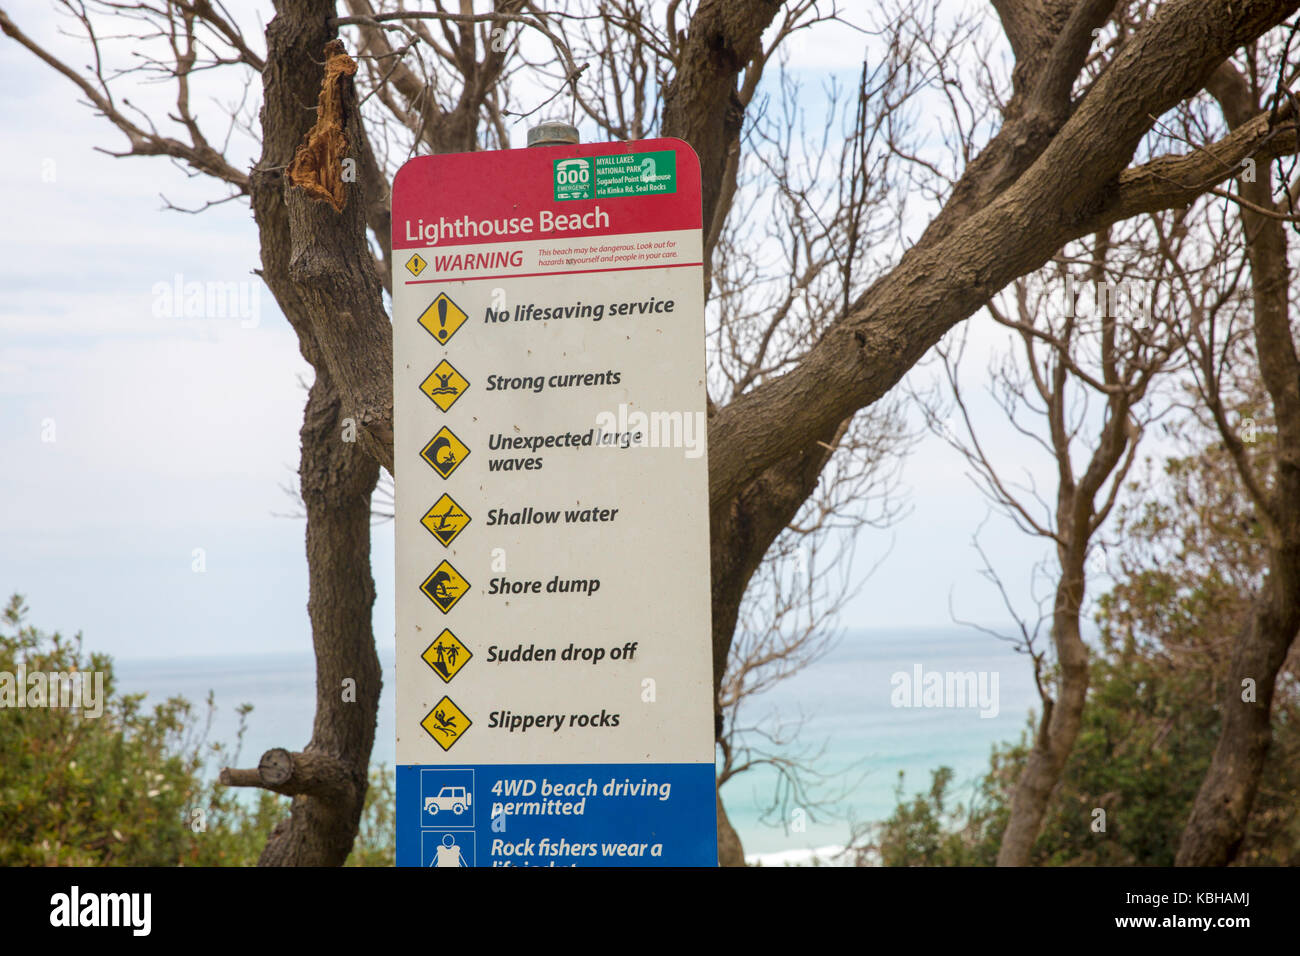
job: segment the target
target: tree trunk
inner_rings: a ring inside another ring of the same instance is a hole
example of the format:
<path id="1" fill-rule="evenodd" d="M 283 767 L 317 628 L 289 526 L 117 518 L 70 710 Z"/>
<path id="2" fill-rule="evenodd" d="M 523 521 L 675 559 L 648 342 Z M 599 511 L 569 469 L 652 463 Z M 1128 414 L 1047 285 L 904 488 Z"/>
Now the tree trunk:
<path id="1" fill-rule="evenodd" d="M 1069 344 L 1057 351 L 1047 397 L 1047 413 L 1058 472 L 1056 523 L 1060 569 L 1053 610 L 1052 637 L 1058 671 L 1057 694 L 1055 701 L 1039 686 L 1043 707 L 1039 730 L 1017 786 L 997 858 L 998 866 L 1028 866 L 1052 794 L 1064 771 L 1080 731 L 1090 677 L 1088 649 L 1080 633 L 1086 582 L 1085 562 L 1090 540 L 1109 509 L 1098 512 L 1097 497 L 1113 474 L 1116 488 L 1126 472 L 1139 434 L 1130 419 L 1131 408 L 1143 397 L 1147 385 L 1131 378 L 1127 368 L 1122 373 L 1116 338 L 1116 319 L 1112 317 L 1102 320 L 1099 355 L 1104 383 L 1115 389 L 1107 397 L 1107 411 L 1097 444 L 1081 477 L 1076 480 L 1070 457 L 1075 434 L 1068 424 L 1067 401 Z M 1089 275 L 1092 283 L 1104 281 L 1109 234 L 1098 233 Z"/>
<path id="2" fill-rule="evenodd" d="M 377 480 L 380 461 L 391 461 L 391 342 L 381 341 L 388 324 L 365 236 L 365 201 L 357 184 L 344 182 L 344 208 L 307 197 L 286 175 L 301 142 L 323 112 L 321 63 L 334 32 L 327 20 L 335 12 L 331 0 L 277 0 L 276 16 L 267 27 L 267 63 L 263 73 L 263 155 L 251 178 L 251 199 L 260 237 L 262 276 L 297 335 L 302 353 L 315 370 L 301 432 L 300 492 L 307 512 L 308 607 L 317 668 L 317 701 L 312 740 L 280 776 L 233 770 L 227 779 L 295 796 L 290 816 L 275 828 L 259 861 L 263 865 L 342 865 L 354 841 L 366 792 L 381 680 L 370 619 L 375 592 L 370 570 L 370 496 Z M 364 141 L 357 133 L 351 82 L 341 82 L 342 131 L 353 156 Z M 345 398 L 362 391 L 368 398 L 360 407 L 344 406 Z M 375 353 L 389 356 L 388 366 L 360 357 Z M 345 424 L 359 441 L 346 440 Z"/>
<path id="3" fill-rule="evenodd" d="M 1223 728 L 1183 833 L 1175 860 L 1178 866 L 1222 866 L 1232 862 L 1246 834 L 1248 820 L 1272 737 L 1270 711 L 1277 675 L 1300 628 L 1300 365 L 1290 327 L 1286 226 L 1277 220 L 1243 208 L 1242 217 L 1252 278 L 1256 353 L 1264 382 L 1272 400 L 1277 427 L 1276 470 L 1273 487 L 1262 505 L 1261 523 L 1269 528 L 1267 577 L 1234 649 L 1229 678 L 1222 700 Z M 1210 88 L 1223 107 L 1230 126 L 1240 126 L 1257 110 L 1244 78 L 1226 66 L 1216 73 Z M 1268 164 L 1258 163 L 1256 181 L 1240 183 L 1243 199 L 1266 209 L 1274 210 L 1272 173 Z M 1237 441 L 1236 436 L 1224 435 L 1225 442 Z"/>
<path id="4" fill-rule="evenodd" d="M 296 793 L 289 818 L 276 825 L 259 860 L 259 865 L 338 866 L 345 862 L 355 839 L 367 789 L 369 763 L 375 732 L 382 678 L 370 620 L 375 591 L 370 569 L 370 497 L 378 477 L 378 464 L 355 444 L 342 441 L 340 402 L 327 373 L 319 372 L 310 392 L 302 431 L 301 492 L 307 513 L 307 551 L 310 583 L 308 604 L 316 663 L 317 693 L 312 739 L 302 755 L 293 755 L 295 776 L 283 788 Z"/>
<path id="5" fill-rule="evenodd" d="M 738 835 L 730 823 L 719 793 L 716 804 L 718 839 L 718 855 L 720 867 L 745 867 L 745 859 L 742 845 Z"/>
<path id="6" fill-rule="evenodd" d="M 1183 830 L 1175 862 L 1179 866 L 1225 866 L 1234 860 L 1245 836 L 1250 813 L 1272 737 L 1270 714 L 1276 679 L 1300 624 L 1300 548 L 1271 556 L 1268 582 L 1256 600 L 1252 617 L 1237 641 L 1222 704 L 1223 726 L 1208 770 L 1197 795 L 1189 820 Z M 1247 679 L 1252 682 L 1254 693 L 1249 695 L 1244 690 Z"/>
<path id="7" fill-rule="evenodd" d="M 729 154 L 739 140 L 746 108 L 738 96 L 737 79 L 761 51 L 761 37 L 782 5 L 778 0 L 703 0 L 691 19 L 673 76 L 665 91 L 661 135 L 680 138 L 691 144 L 699 157 L 701 166 L 703 232 L 706 237 L 712 236 L 715 216 L 726 216 L 727 209 L 721 206 Z"/>
<path id="8" fill-rule="evenodd" d="M 1089 680 L 1089 655 L 1080 633 L 1080 615 L 1084 585 L 1082 549 L 1078 550 L 1076 566 L 1064 573 L 1058 585 L 1052 632 L 1059 670 L 1058 694 L 1055 700 L 1045 699 L 1037 736 L 1015 791 L 1007 824 L 997 856 L 997 866 L 1027 866 L 1053 791 L 1060 779 L 1079 733 Z"/>

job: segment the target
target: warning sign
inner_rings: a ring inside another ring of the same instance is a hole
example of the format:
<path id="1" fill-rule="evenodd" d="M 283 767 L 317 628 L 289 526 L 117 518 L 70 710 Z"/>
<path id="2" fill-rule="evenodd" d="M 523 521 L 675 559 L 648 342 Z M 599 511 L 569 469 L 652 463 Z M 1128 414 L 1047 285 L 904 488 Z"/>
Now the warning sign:
<path id="1" fill-rule="evenodd" d="M 456 537 L 470 522 L 470 518 L 450 496 L 444 493 L 422 518 L 421 523 L 445 546 L 449 546 Z"/>
<path id="2" fill-rule="evenodd" d="M 463 444 L 451 430 L 443 426 L 420 452 L 421 457 L 445 479 L 449 477 L 470 453 L 468 447 Z"/>
<path id="3" fill-rule="evenodd" d="M 471 384 L 448 362 L 444 358 L 421 384 L 420 388 L 443 412 L 447 412 Z"/>
<path id="4" fill-rule="evenodd" d="M 465 665 L 473 655 L 450 629 L 444 629 L 435 641 L 423 652 L 422 657 L 425 661 L 445 682 L 449 682 Z"/>
<path id="5" fill-rule="evenodd" d="M 468 315 L 462 310 L 444 293 L 440 293 L 418 319 L 419 324 L 442 343 L 446 344 L 455 333 L 468 319 Z"/>
<path id="6" fill-rule="evenodd" d="M 438 566 L 422 583 L 420 589 L 444 614 L 450 611 L 471 586 L 450 563 L 444 560 Z"/>
<path id="7" fill-rule="evenodd" d="M 421 725 L 438 744 L 446 751 L 459 741 L 472 724 L 471 720 L 465 715 L 449 697 L 444 696 L 421 722 Z"/>
<path id="8" fill-rule="evenodd" d="M 396 863 L 400 866 L 713 866 L 718 861 L 709 533 L 704 253 L 699 161 L 687 143 L 669 138 L 415 157 L 398 171 L 392 191 L 393 412 L 396 630 Z M 648 674 L 659 687 L 659 704 L 647 704 Z"/>

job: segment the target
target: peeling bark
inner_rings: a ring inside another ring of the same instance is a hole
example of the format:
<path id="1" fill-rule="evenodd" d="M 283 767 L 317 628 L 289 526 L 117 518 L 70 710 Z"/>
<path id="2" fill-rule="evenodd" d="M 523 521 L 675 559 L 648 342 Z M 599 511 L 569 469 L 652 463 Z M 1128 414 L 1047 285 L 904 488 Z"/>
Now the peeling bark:
<path id="1" fill-rule="evenodd" d="M 341 40 L 331 40 L 326 47 L 325 75 L 321 84 L 315 123 L 297 149 L 289 171 L 289 179 L 314 199 L 329 203 L 336 212 L 341 212 L 347 198 L 343 178 L 343 160 L 348 151 L 348 138 L 344 131 L 344 86 L 346 79 L 355 75 L 358 66 L 345 51 Z"/>

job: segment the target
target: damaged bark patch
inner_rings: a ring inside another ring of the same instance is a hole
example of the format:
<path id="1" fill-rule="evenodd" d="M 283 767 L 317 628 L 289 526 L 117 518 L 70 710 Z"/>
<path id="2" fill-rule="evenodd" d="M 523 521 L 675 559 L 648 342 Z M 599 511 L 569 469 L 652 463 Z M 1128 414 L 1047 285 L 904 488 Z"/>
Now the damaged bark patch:
<path id="1" fill-rule="evenodd" d="M 329 202 L 336 212 L 342 211 L 346 201 L 342 162 L 349 145 L 343 126 L 343 98 L 347 79 L 357 72 L 357 64 L 347 53 L 341 40 L 335 39 L 325 45 L 326 65 L 319 96 L 316 122 L 297 148 L 288 172 L 292 183 L 302 189 L 314 200 Z"/>

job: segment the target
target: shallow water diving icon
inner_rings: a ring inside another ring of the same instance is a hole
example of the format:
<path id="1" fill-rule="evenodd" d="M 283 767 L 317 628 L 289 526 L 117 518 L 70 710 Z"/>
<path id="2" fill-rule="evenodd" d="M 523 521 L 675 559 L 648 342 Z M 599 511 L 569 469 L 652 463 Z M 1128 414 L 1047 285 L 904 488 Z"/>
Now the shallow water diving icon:
<path id="1" fill-rule="evenodd" d="M 444 546 L 448 546 L 472 520 L 451 497 L 444 493 L 439 499 L 425 514 L 421 520 L 422 525 L 440 541 Z"/>
<path id="2" fill-rule="evenodd" d="M 421 384 L 420 388 L 443 412 L 447 412 L 469 386 L 469 382 L 448 362 L 444 358 Z"/>
<path id="3" fill-rule="evenodd" d="M 438 297 L 428 306 L 418 319 L 419 324 L 441 343 L 446 344 L 455 333 L 468 319 L 468 315 L 443 293 L 439 293 Z"/>
<path id="4" fill-rule="evenodd" d="M 443 560 L 421 585 L 420 589 L 444 614 L 450 611 L 470 587 L 469 582 L 448 562 Z"/>
<path id="5" fill-rule="evenodd" d="M 463 735 L 473 723 L 448 696 L 444 696 L 425 717 L 420 724 L 444 751 L 448 751 Z"/>
<path id="6" fill-rule="evenodd" d="M 422 658 L 441 678 L 445 682 L 449 682 L 468 662 L 473 655 L 450 629 L 444 629 L 438 637 L 422 654 Z"/>
<path id="7" fill-rule="evenodd" d="M 443 426 L 421 451 L 420 456 L 446 480 L 470 453 L 468 447 L 464 445 L 451 430 Z"/>

